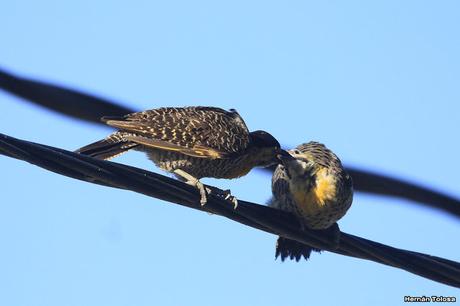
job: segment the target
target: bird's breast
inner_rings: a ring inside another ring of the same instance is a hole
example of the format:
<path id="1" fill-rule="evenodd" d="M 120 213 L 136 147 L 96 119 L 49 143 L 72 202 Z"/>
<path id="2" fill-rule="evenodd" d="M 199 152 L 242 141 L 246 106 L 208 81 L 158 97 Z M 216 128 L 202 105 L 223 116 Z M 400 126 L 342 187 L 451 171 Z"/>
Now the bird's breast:
<path id="1" fill-rule="evenodd" d="M 238 178 L 244 176 L 254 168 L 255 164 L 254 162 L 249 159 L 245 156 L 241 156 L 243 157 L 231 160 L 223 160 L 223 167 L 221 168 L 227 168 L 225 169 L 227 170 L 222 172 L 223 178 L 229 179 Z"/>
<path id="2" fill-rule="evenodd" d="M 298 182 L 292 181 L 290 185 L 291 193 L 296 204 L 302 213 L 303 215 L 310 216 L 321 214 L 336 204 L 337 200 L 337 181 L 335 176 L 328 172 L 326 168 L 325 168 L 318 171 L 315 176 L 315 181 L 309 189 L 307 182 Z"/>

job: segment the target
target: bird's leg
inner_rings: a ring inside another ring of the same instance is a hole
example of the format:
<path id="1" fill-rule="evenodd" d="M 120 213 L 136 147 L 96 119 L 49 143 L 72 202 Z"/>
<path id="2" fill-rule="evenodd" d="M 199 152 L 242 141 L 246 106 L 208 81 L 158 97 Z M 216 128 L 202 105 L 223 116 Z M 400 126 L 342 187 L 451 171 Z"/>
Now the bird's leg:
<path id="1" fill-rule="evenodd" d="M 222 190 L 218 188 L 210 186 L 205 187 L 198 179 L 183 170 L 179 169 L 174 169 L 174 173 L 181 178 L 183 178 L 186 183 L 197 188 L 200 192 L 201 197 L 200 202 L 203 207 L 207 201 L 207 194 L 212 193 L 222 197 L 226 200 L 230 201 L 233 205 L 235 210 L 237 208 L 238 202 L 237 198 L 232 195 L 231 194 L 230 190 Z"/>
<path id="2" fill-rule="evenodd" d="M 203 184 L 198 179 L 186 172 L 180 169 L 175 169 L 174 172 L 175 174 L 184 179 L 186 183 L 197 188 L 199 190 L 201 198 L 200 201 L 201 206 L 205 205 L 207 201 L 207 192 Z"/>

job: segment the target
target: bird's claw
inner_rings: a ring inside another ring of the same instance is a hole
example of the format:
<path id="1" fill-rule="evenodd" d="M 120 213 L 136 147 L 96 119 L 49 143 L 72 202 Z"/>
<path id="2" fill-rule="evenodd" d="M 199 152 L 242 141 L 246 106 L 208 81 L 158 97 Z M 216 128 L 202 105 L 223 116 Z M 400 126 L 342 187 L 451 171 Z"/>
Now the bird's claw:
<path id="1" fill-rule="evenodd" d="M 229 189 L 225 190 L 217 189 L 219 188 L 213 187 L 211 188 L 207 187 L 208 193 L 209 195 L 212 191 L 213 194 L 222 198 L 227 201 L 231 202 L 233 204 L 233 208 L 236 209 L 237 209 L 238 205 L 238 201 L 237 198 L 232 195 L 231 196 L 231 192 Z"/>
<path id="2" fill-rule="evenodd" d="M 228 189 L 223 191 L 225 196 L 224 199 L 233 203 L 234 209 L 235 210 L 237 209 L 238 205 L 238 201 L 236 197 L 232 195 L 230 190 Z"/>

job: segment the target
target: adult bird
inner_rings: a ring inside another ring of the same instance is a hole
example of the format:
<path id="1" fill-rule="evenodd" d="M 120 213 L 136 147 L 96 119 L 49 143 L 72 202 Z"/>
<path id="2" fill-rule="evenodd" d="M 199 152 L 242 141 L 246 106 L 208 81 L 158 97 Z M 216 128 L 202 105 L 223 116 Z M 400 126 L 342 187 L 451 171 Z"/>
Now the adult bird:
<path id="1" fill-rule="evenodd" d="M 200 202 L 203 206 L 207 202 L 206 191 L 200 179 L 204 177 L 231 179 L 246 175 L 253 167 L 266 167 L 279 162 L 276 156 L 283 152 L 278 141 L 271 135 L 264 131 L 249 131 L 242 117 L 234 109 L 226 110 L 214 107 L 195 106 L 197 107 L 166 107 L 138 112 L 121 117 L 102 117 L 102 121 L 118 130 L 104 139 L 80 148 L 76 152 L 101 159 L 110 159 L 132 149 L 146 152 L 148 156 L 159 168 L 172 173 L 189 184 L 198 187 L 201 197 Z M 232 197 L 236 208 L 236 199 Z"/>

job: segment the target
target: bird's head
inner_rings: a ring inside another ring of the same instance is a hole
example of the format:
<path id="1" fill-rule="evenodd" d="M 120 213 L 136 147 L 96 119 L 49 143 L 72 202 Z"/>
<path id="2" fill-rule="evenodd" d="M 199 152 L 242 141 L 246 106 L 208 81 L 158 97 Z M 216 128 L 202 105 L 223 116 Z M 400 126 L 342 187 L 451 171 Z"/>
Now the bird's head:
<path id="1" fill-rule="evenodd" d="M 309 142 L 298 146 L 294 149 L 289 150 L 287 155 L 279 156 L 279 158 L 286 171 L 286 173 L 290 179 L 297 179 L 303 181 L 312 179 L 318 172 L 322 172 L 331 169 L 341 169 L 341 164 L 336 155 L 322 144 L 317 142 Z"/>
<path id="2" fill-rule="evenodd" d="M 289 179 L 294 180 L 299 180 L 303 181 L 310 180 L 314 174 L 318 167 L 314 160 L 312 156 L 306 152 L 302 152 L 297 149 L 294 149 L 287 151 L 287 154 L 279 154 L 278 158 L 281 162 Z"/>
<path id="3" fill-rule="evenodd" d="M 257 164 L 258 167 L 267 167 L 279 163 L 278 155 L 285 151 L 281 149 L 279 142 L 269 133 L 264 131 L 259 130 L 250 133 L 251 144 L 250 148 L 256 152 Z"/>
<path id="4" fill-rule="evenodd" d="M 332 189 L 336 182 L 336 178 L 343 170 L 342 165 L 336 155 L 322 144 L 317 142 L 310 142 L 298 146 L 294 149 L 288 151 L 289 155 L 278 156 L 284 168 L 284 170 L 291 184 L 298 187 L 302 185 L 305 190 L 309 190 L 319 184 L 322 190 L 328 189 L 324 187 L 330 186 Z"/>

